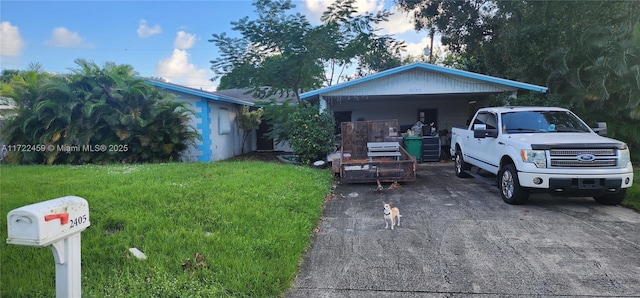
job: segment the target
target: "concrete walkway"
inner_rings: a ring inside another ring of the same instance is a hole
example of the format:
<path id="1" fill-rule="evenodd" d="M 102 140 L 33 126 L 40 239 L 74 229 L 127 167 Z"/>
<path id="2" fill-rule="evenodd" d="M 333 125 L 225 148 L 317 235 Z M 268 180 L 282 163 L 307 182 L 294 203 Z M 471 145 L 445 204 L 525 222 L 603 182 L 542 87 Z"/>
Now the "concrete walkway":
<path id="1" fill-rule="evenodd" d="M 462 179 L 455 177 L 452 163 L 419 164 L 417 182 L 403 184 L 400 189 L 386 189 L 380 193 L 373 192 L 374 184 L 339 184 L 335 193 L 345 196 L 326 203 L 324 217 L 293 286 L 285 297 L 550 297 L 555 296 L 578 297 L 640 297 L 640 213 L 621 207 L 599 205 L 590 198 L 557 198 L 546 195 L 532 195 L 527 205 L 513 206 L 503 203 L 497 190 L 473 179 Z M 392 231 L 383 227 L 382 200 L 391 201 L 402 213 L 401 226 Z"/>

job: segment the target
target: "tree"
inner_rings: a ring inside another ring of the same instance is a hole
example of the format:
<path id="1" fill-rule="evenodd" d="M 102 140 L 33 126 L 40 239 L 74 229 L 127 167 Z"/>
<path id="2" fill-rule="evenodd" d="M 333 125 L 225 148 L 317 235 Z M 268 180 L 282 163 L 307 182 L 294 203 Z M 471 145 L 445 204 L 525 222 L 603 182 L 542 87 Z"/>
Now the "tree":
<path id="1" fill-rule="evenodd" d="M 312 52 L 314 48 L 311 43 L 312 28 L 306 17 L 300 14 L 287 15 L 286 12 L 295 7 L 290 1 L 255 0 L 253 4 L 256 8 L 257 20 L 251 20 L 247 17 L 243 18 L 236 22 L 232 22 L 232 30 L 237 31 L 241 34 L 242 38 L 228 38 L 225 33 L 219 34 L 213 34 L 211 41 L 220 49 L 221 57 L 211 61 L 213 70 L 218 77 L 227 74 L 231 77 L 228 81 L 233 81 L 235 87 L 247 87 L 251 89 L 256 97 L 264 98 L 277 94 L 288 96 L 292 94 L 297 97 L 301 91 L 319 87 L 322 76 L 322 66 L 316 58 L 317 54 Z"/>
<path id="2" fill-rule="evenodd" d="M 414 14 L 414 26 L 416 30 L 429 30 L 433 29 L 442 35 L 441 41 L 443 45 L 448 47 L 453 53 L 471 52 L 475 52 L 483 41 L 490 39 L 495 32 L 496 25 L 494 21 L 496 6 L 496 2 L 489 0 L 464 0 L 460 1 L 438 0 L 397 0 L 400 8 Z"/>
<path id="3" fill-rule="evenodd" d="M 316 39 L 316 45 L 320 47 L 323 54 L 321 58 L 329 73 L 324 83 L 327 87 L 344 79 L 343 72 L 346 67 L 356 64 L 356 76 L 361 77 L 376 72 L 396 67 L 402 64 L 400 55 L 405 49 L 404 42 L 395 40 L 391 35 L 380 35 L 374 25 L 386 22 L 391 15 L 389 11 L 384 10 L 373 13 L 358 14 L 355 8 L 356 0 L 339 0 L 332 3 L 323 14 L 321 18 L 322 24 L 317 28 L 321 33 L 322 40 Z M 340 69 L 339 74 L 335 76 L 335 69 Z"/>
<path id="4" fill-rule="evenodd" d="M 239 128 L 243 130 L 242 153 L 244 153 L 244 149 L 246 140 L 249 134 L 254 130 L 258 128 L 261 123 L 262 119 L 261 119 L 264 111 L 263 108 L 260 108 L 252 110 L 247 106 L 243 106 L 238 116 L 238 122 Z"/>
<path id="5" fill-rule="evenodd" d="M 321 24 L 313 27 L 304 15 L 287 13 L 295 7 L 290 0 L 255 0 L 257 19 L 251 21 L 247 16 L 232 24 L 232 30 L 239 32 L 242 38 L 229 38 L 225 33 L 213 34 L 211 41 L 217 46 L 221 53 L 220 57 L 212 61 L 212 69 L 221 82 L 222 88 L 249 88 L 256 97 L 266 99 L 274 95 L 292 95 L 298 99 L 301 92 L 318 88 L 323 85 L 330 85 L 344 77 L 338 69 L 344 69 L 356 61 L 362 73 L 387 69 L 400 65 L 399 55 L 404 46 L 387 35 L 378 35 L 373 25 L 387 20 L 390 12 L 367 13 L 359 16 L 354 9 L 355 0 L 340 0 L 331 5 L 323 15 Z M 325 78 L 325 67 L 330 68 L 329 75 Z"/>
<path id="6" fill-rule="evenodd" d="M 530 1 L 463 0 L 459 1 L 435 0 L 397 0 L 401 7 L 408 11 L 413 12 L 416 20 L 415 26 L 417 30 L 435 28 L 442 37 L 442 42 L 456 58 L 450 60 L 458 66 L 470 71 L 536 84 L 544 84 L 548 73 L 540 63 L 557 47 L 573 47 L 585 29 L 594 25 L 619 27 L 623 26 L 628 27 L 630 20 L 637 19 L 639 3 L 632 1 Z"/>
<path id="7" fill-rule="evenodd" d="M 616 137 L 625 141 L 633 148 L 636 156 L 640 156 L 637 152 L 640 150 L 640 21 L 632 28 L 622 26 L 617 28 L 598 26 L 592 26 L 586 29 L 578 40 L 576 47 L 568 48 L 557 48 L 544 62 L 544 66 L 550 71 L 547 81 L 551 89 L 562 96 L 563 100 L 571 104 L 576 111 L 589 121 L 607 121 L 610 126 L 608 130 L 612 137 Z"/>
<path id="8" fill-rule="evenodd" d="M 130 66 L 107 63 L 101 68 L 94 63 L 83 60 L 76 60 L 78 67 L 69 75 L 50 75 L 38 69 L 31 69 L 13 77 L 8 84 L 3 84 L 2 95 L 14 99 L 17 108 L 14 115 L 7 118 L 2 134 L 5 144 L 38 144 L 47 149 L 28 152 L 11 152 L 8 159 L 14 162 L 27 163 L 99 163 L 120 161 L 133 162 L 148 162 L 177 160 L 184 149 L 198 137 L 197 132 L 188 125 L 191 112 L 181 103 L 175 101 L 169 95 L 161 93 L 142 79 L 137 78 L 137 74 Z"/>
<path id="9" fill-rule="evenodd" d="M 211 40 L 221 52 L 221 57 L 211 61 L 213 70 L 220 79 L 219 89 L 230 88 L 247 88 L 256 97 L 269 101 L 273 95 L 288 96 L 293 95 L 298 101 L 297 105 L 284 104 L 278 105 L 272 101 L 265 106 L 265 118 L 271 126 L 270 136 L 278 142 L 289 141 L 294 151 L 304 164 L 333 150 L 333 118 L 325 112 L 319 113 L 319 107 L 300 102 L 300 93 L 334 83 L 344 78 L 342 71 L 353 63 L 358 63 L 358 75 L 400 66 L 400 52 L 404 45 L 387 35 L 379 35 L 373 25 L 388 20 L 389 12 L 357 14 L 354 8 L 355 0 L 339 0 L 332 4 L 322 16 L 322 24 L 313 27 L 304 15 L 288 13 L 294 6 L 290 0 L 255 0 L 257 19 L 251 20 L 247 17 L 232 23 L 232 30 L 240 32 L 241 38 L 230 38 L 225 33 L 214 34 Z"/>

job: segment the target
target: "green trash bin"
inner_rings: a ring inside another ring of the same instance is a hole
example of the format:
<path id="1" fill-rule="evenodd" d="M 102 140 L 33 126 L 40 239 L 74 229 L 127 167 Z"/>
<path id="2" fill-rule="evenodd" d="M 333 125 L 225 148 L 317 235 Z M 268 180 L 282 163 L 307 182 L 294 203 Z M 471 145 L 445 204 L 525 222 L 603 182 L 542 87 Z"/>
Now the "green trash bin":
<path id="1" fill-rule="evenodd" d="M 407 151 L 410 155 L 415 157 L 417 162 L 421 162 L 422 148 L 422 137 L 420 136 L 405 136 L 403 140 L 404 146 Z"/>

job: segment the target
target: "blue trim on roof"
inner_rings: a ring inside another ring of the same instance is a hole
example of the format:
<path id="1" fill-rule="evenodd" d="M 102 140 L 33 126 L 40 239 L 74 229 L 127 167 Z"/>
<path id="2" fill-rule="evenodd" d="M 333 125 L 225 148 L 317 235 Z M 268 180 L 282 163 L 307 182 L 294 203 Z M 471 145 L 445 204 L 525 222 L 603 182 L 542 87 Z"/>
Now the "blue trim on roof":
<path id="1" fill-rule="evenodd" d="M 197 150 L 203 153 L 197 157 L 199 161 L 203 162 L 207 162 L 211 161 L 212 154 L 211 145 L 212 145 L 210 124 L 211 120 L 209 114 L 210 116 L 210 109 L 206 99 L 203 98 L 196 102 L 195 107 L 200 108 L 200 112 L 196 115 L 196 119 L 201 119 L 201 122 L 196 124 L 196 129 L 201 130 L 202 144 L 197 146 Z"/>
<path id="2" fill-rule="evenodd" d="M 212 100 L 244 105 L 253 107 L 254 103 L 242 100 L 212 92 L 186 87 L 170 83 L 162 82 L 154 80 L 147 80 L 146 82 L 157 87 L 163 88 L 192 95 Z"/>
<path id="3" fill-rule="evenodd" d="M 307 99 L 325 93 L 337 90 L 362 83 L 391 75 L 406 71 L 414 68 L 423 69 L 469 78 L 506 86 L 544 93 L 546 93 L 548 89 L 547 87 L 540 86 L 504 79 L 476 73 L 429 64 L 421 62 L 417 62 L 387 70 L 371 75 L 335 85 L 307 92 L 300 95 L 300 99 Z"/>

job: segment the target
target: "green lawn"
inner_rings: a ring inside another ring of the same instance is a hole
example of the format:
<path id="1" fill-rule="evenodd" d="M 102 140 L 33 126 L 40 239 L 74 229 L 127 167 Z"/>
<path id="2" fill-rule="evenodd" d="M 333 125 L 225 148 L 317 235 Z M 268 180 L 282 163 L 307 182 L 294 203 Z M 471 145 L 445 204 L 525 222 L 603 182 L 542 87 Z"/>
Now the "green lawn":
<path id="1" fill-rule="evenodd" d="M 634 179 L 632 187 L 627 190 L 627 194 L 624 201 L 623 200 L 622 205 L 633 209 L 640 212 L 640 164 L 634 164 Z"/>
<path id="2" fill-rule="evenodd" d="M 0 225 L 0 297 L 55 297 L 55 267 L 51 249 L 11 245 L 4 243 L 7 237 L 6 214 L 17 207 L 68 195 L 81 196 L 89 202 L 91 227 L 82 233 L 82 289 L 84 297 L 217 297 L 221 296 L 252 297 L 278 296 L 291 286 L 303 253 L 308 247 L 311 234 L 321 215 L 323 198 L 330 192 L 332 174 L 328 171 L 290 165 L 255 161 L 227 161 L 210 163 L 85 166 L 0 166 L 0 208 L 5 224 Z M 134 246 L 149 256 L 145 261 L 131 257 L 127 250 Z"/>

